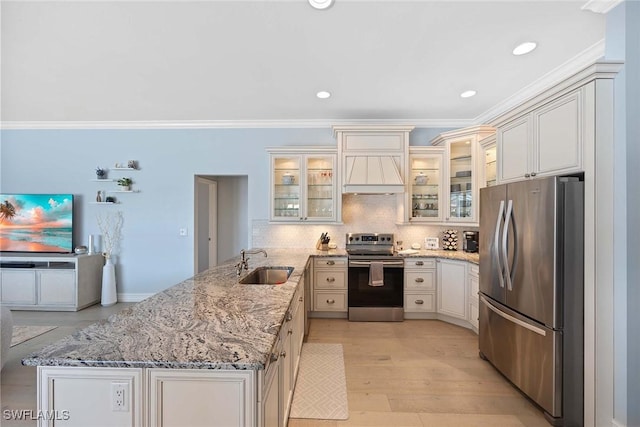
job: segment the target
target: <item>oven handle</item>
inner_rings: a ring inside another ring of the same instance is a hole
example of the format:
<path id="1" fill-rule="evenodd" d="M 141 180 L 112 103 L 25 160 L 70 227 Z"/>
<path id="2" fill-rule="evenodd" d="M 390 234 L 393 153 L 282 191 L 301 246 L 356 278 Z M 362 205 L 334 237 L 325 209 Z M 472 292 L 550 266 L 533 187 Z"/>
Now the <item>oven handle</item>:
<path id="1" fill-rule="evenodd" d="M 383 263 L 383 267 L 404 267 L 404 261 L 379 261 Z M 361 261 L 351 260 L 353 261 L 349 261 L 349 266 L 369 266 L 371 265 L 371 261 Z"/>

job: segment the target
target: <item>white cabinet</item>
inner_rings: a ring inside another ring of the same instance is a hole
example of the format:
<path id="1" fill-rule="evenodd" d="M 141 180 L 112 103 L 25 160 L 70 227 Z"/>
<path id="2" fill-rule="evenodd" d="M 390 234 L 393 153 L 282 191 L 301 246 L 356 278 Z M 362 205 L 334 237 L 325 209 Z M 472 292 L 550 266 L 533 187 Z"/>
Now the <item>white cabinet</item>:
<path id="1" fill-rule="evenodd" d="M 521 114 L 497 125 L 498 169 L 498 182 L 503 183 L 541 176 L 557 175 L 583 171 L 582 151 L 583 140 L 587 127 L 593 127 L 593 118 L 584 113 L 590 110 L 585 104 L 593 100 L 589 93 L 593 91 L 593 82 L 539 105 Z"/>
<path id="2" fill-rule="evenodd" d="M 479 326 L 479 266 L 476 264 L 468 264 L 468 279 L 467 283 L 468 287 L 468 313 L 469 317 L 468 320 L 474 330 L 477 334 Z"/>
<path id="3" fill-rule="evenodd" d="M 298 151 L 294 151 L 282 149 L 269 149 L 271 163 L 270 184 L 270 220 L 281 222 L 302 222 L 329 223 L 338 221 L 340 217 L 340 210 L 341 200 L 338 196 L 337 187 L 337 174 L 336 170 L 337 156 L 335 149 L 323 149 L 308 147 Z"/>
<path id="4" fill-rule="evenodd" d="M 480 181 L 480 188 L 488 187 L 496 185 L 497 181 L 497 156 L 496 135 L 494 134 L 480 140 L 481 153 L 480 158 L 481 163 L 480 167 L 480 171 L 483 175 Z"/>
<path id="5" fill-rule="evenodd" d="M 172 369 L 154 368 L 146 370 L 149 425 L 158 427 L 201 426 L 209 425 L 238 426 L 257 425 L 255 403 L 257 399 L 256 388 L 256 370 L 214 370 L 192 369 Z"/>
<path id="6" fill-rule="evenodd" d="M 405 318 L 431 318 L 436 311 L 436 290 L 437 286 L 436 265 L 436 258 L 412 258 L 405 258 L 404 269 L 404 304 Z"/>
<path id="7" fill-rule="evenodd" d="M 443 196 L 444 147 L 411 147 L 409 158 L 409 191 L 405 205 L 405 217 L 402 222 L 442 222 L 443 216 Z"/>
<path id="8" fill-rule="evenodd" d="M 443 133 L 431 141 L 432 146 L 445 146 L 445 166 L 444 173 L 443 198 L 447 204 L 443 212 L 445 224 L 478 224 L 478 196 L 482 173 L 479 173 L 480 166 L 478 159 L 480 152 L 479 141 L 495 132 L 495 128 L 488 126 L 476 126 Z"/>
<path id="9" fill-rule="evenodd" d="M 33 255 L 28 256 L 23 255 L 15 256 L 3 256 L 2 261 L 8 265 L 0 269 L 0 300 L 3 305 L 16 309 L 28 310 L 76 311 L 100 301 L 102 273 L 102 267 L 104 263 L 104 257 L 98 254 L 92 255 Z M 9 267 L 12 263 L 20 268 Z"/>
<path id="10" fill-rule="evenodd" d="M 136 427 L 144 425 L 145 415 L 143 370 L 136 368 L 98 368 L 41 366 L 37 368 L 38 372 L 38 412 L 44 414 L 53 414 L 56 420 L 49 420 L 44 417 L 38 417 L 38 427 L 61 425 L 75 427 L 94 426 L 98 419 L 101 426 L 126 427 Z M 114 393 L 116 386 L 123 394 L 120 407 L 116 407 L 110 398 Z M 151 424 L 158 426 L 163 424 Z"/>
<path id="11" fill-rule="evenodd" d="M 467 321 L 467 266 L 467 262 L 461 261 L 442 259 L 437 259 L 437 308 L 438 314 L 442 314 Z"/>
<path id="12" fill-rule="evenodd" d="M 315 257 L 313 265 L 313 302 L 312 306 L 314 312 L 327 312 L 342 313 L 346 314 L 348 310 L 347 301 L 347 257 Z"/>

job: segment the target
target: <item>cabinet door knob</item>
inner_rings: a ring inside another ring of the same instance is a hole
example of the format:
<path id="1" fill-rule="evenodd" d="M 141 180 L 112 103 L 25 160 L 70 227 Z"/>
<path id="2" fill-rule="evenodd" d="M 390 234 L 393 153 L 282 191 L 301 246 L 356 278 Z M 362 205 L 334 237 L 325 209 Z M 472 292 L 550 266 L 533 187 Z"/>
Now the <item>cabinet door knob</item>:
<path id="1" fill-rule="evenodd" d="M 292 320 L 293 317 L 291 313 L 289 312 L 287 312 L 286 315 L 286 320 L 288 321 Z"/>
<path id="2" fill-rule="evenodd" d="M 528 174 L 527 172 L 524 176 L 525 178 L 529 178 L 530 176 L 529 172 Z"/>
<path id="3" fill-rule="evenodd" d="M 424 282 L 424 279 L 420 277 L 416 278 L 415 277 L 415 282 L 420 283 Z"/>
<path id="4" fill-rule="evenodd" d="M 282 351 L 280 354 L 280 356 L 284 358 L 285 356 L 286 358 L 286 351 Z"/>
<path id="5" fill-rule="evenodd" d="M 290 330 L 289 328 L 288 333 L 290 336 L 293 332 L 293 330 L 291 329 Z"/>
<path id="6" fill-rule="evenodd" d="M 298 218 L 300 219 L 301 222 L 303 219 L 303 217 Z"/>
<path id="7" fill-rule="evenodd" d="M 335 302 L 335 300 L 333 299 L 328 299 L 326 300 L 327 304 L 334 304 Z"/>
<path id="8" fill-rule="evenodd" d="M 335 265 L 335 261 L 331 260 L 330 260 L 326 262 L 326 265 Z"/>
<path id="9" fill-rule="evenodd" d="M 335 278 L 333 277 L 328 277 L 327 276 L 326 281 L 330 283 L 335 282 Z"/>
<path id="10" fill-rule="evenodd" d="M 273 362 L 277 361 L 279 357 L 280 356 L 276 353 L 272 353 L 270 357 L 270 361 Z"/>
<path id="11" fill-rule="evenodd" d="M 300 303 L 301 302 L 303 301 L 303 297 L 301 295 L 299 298 Z"/>
<path id="12" fill-rule="evenodd" d="M 417 266 L 423 266 L 424 264 L 424 262 L 422 261 L 416 261 L 415 264 Z"/>
<path id="13" fill-rule="evenodd" d="M 424 301 L 423 300 L 417 300 L 414 302 L 418 305 L 420 305 L 424 304 Z"/>
<path id="14" fill-rule="evenodd" d="M 537 174 L 538 173 L 532 172 L 531 175 L 531 177 L 535 177 Z"/>

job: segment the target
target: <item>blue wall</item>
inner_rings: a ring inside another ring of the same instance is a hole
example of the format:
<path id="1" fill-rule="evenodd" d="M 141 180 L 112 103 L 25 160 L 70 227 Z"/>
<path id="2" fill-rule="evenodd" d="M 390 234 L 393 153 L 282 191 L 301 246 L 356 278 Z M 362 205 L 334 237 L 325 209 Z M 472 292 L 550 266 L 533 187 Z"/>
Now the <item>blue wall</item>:
<path id="1" fill-rule="evenodd" d="M 193 231 L 194 215 L 194 175 L 248 175 L 248 227 L 252 220 L 268 218 L 269 164 L 265 148 L 276 146 L 315 145 L 336 145 L 331 128 L 313 129 L 290 129 L 107 130 L 2 130 L 0 136 L 0 193 L 41 193 L 56 192 L 73 193 L 76 197 L 76 215 L 75 244 L 87 244 L 88 234 L 100 234 L 96 219 L 96 215 L 109 211 L 122 211 L 124 218 L 123 237 L 118 264 L 118 292 L 128 294 L 155 293 L 193 275 L 194 255 Z M 130 175 L 140 193 L 115 195 L 121 204 L 109 206 L 91 204 L 98 190 L 116 189 L 116 185 L 93 182 L 96 166 L 111 168 L 116 162 L 123 163 L 130 159 L 138 160 L 140 170 L 132 172 L 111 171 L 109 178 Z M 415 129 L 411 135 L 411 145 L 426 145 L 430 139 L 445 129 Z M 179 237 L 179 228 L 188 228 L 188 237 Z"/>

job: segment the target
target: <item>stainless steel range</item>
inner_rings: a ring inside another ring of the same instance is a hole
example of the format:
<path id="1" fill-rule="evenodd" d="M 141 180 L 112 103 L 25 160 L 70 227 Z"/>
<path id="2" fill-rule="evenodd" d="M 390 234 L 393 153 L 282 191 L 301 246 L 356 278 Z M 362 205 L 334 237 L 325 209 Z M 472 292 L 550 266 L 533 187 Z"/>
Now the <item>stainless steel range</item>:
<path id="1" fill-rule="evenodd" d="M 404 282 L 404 260 L 394 252 L 394 235 L 377 233 L 347 233 L 346 238 L 346 250 L 348 254 L 348 320 L 353 321 L 402 321 L 404 317 Z"/>

